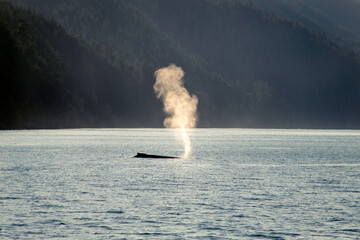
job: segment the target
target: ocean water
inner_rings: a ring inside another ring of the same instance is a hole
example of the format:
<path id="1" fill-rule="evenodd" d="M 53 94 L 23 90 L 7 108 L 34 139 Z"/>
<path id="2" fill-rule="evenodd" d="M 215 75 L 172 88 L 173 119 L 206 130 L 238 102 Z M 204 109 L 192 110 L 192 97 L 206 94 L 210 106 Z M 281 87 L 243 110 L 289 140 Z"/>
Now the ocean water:
<path id="1" fill-rule="evenodd" d="M 76 129 L 64 130 L 0 131 L 0 239 L 360 239 L 360 131 L 328 130 L 199 129 L 191 130 L 189 134 L 192 142 L 193 152 L 190 159 L 139 159 L 131 157 L 138 152 L 177 156 L 182 155 L 183 147 L 177 130 L 161 129 Z"/>

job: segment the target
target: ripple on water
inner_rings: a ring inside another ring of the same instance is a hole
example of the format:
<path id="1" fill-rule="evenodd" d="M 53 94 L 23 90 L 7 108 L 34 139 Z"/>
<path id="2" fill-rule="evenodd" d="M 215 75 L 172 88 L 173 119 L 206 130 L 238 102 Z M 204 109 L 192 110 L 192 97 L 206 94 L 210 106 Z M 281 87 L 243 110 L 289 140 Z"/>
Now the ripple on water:
<path id="1" fill-rule="evenodd" d="M 124 214 L 124 211 L 120 210 L 110 210 L 105 213 L 118 214 Z"/>
<path id="2" fill-rule="evenodd" d="M 26 172 L 31 170 L 31 168 L 30 167 L 16 166 L 17 167 L 5 168 L 1 168 L 0 171 L 9 172 Z"/>
<path id="3" fill-rule="evenodd" d="M 41 235 L 46 234 L 42 231 L 27 231 L 23 233 L 26 235 Z"/>
<path id="4" fill-rule="evenodd" d="M 23 223 L 14 223 L 9 226 L 11 227 L 27 227 L 30 225 Z"/>
<path id="5" fill-rule="evenodd" d="M 136 233 L 137 236 L 146 237 L 146 238 L 151 237 L 162 237 L 160 236 L 166 237 L 177 236 L 177 234 L 168 233 L 158 232 L 139 232 L 141 233 Z"/>
<path id="6" fill-rule="evenodd" d="M 42 225 L 44 224 L 57 225 L 67 225 L 67 224 L 60 220 L 56 219 L 50 219 L 48 220 L 37 222 Z"/>
<path id="7" fill-rule="evenodd" d="M 251 235 L 247 235 L 245 236 L 250 237 L 256 239 L 268 239 L 281 240 L 285 240 L 285 238 L 278 236 L 269 235 L 265 234 L 249 234 Z"/>
<path id="8" fill-rule="evenodd" d="M 343 229 L 340 231 L 347 232 L 356 233 L 360 233 L 360 229 L 359 228 L 356 228 L 352 229 Z"/>
<path id="9" fill-rule="evenodd" d="M 7 196 L 5 197 L 0 197 L 0 200 L 18 200 L 23 198 L 17 197 Z"/>
<path id="10" fill-rule="evenodd" d="M 250 217 L 243 214 L 235 214 L 237 215 L 232 215 L 232 217 L 237 218 L 248 218 Z"/>
<path id="11" fill-rule="evenodd" d="M 297 237 L 301 236 L 300 234 L 296 233 L 279 232 L 275 231 L 271 231 L 271 234 L 278 235 L 282 235 L 292 237 Z"/>

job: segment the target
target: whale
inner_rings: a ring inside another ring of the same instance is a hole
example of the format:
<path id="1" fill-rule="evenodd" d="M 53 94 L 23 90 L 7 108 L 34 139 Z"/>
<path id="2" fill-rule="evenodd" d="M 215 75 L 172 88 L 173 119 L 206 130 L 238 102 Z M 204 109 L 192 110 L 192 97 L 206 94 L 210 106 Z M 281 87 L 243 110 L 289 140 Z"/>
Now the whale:
<path id="1" fill-rule="evenodd" d="M 136 153 L 138 154 L 133 157 L 136 158 L 165 158 L 169 159 L 172 158 L 170 159 L 176 158 L 180 158 L 178 157 L 169 156 L 157 155 L 152 155 L 144 153 Z"/>

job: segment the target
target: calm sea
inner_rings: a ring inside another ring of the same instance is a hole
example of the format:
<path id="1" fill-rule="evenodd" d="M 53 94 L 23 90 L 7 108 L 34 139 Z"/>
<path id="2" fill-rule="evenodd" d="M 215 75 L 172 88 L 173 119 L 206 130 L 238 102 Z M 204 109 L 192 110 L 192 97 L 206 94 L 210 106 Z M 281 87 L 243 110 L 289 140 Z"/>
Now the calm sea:
<path id="1" fill-rule="evenodd" d="M 165 129 L 77 129 L 66 130 L 0 131 L 0 239 L 203 239 L 360 239 L 360 131 L 306 130 L 198 129 L 190 131 L 193 149 L 191 159 L 143 159 L 131 158 L 138 152 L 177 156 L 183 155 L 183 147 L 177 131 Z"/>

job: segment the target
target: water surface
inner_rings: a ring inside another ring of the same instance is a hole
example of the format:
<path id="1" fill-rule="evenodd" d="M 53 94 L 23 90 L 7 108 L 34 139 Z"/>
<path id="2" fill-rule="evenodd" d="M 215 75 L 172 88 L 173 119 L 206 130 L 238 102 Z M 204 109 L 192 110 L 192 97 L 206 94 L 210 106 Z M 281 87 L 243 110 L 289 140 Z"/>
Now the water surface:
<path id="1" fill-rule="evenodd" d="M 182 155 L 183 149 L 176 130 L 160 129 L 77 129 L 65 130 L 0 131 L 0 239 L 222 239 L 360 239 L 360 131 L 228 129 L 195 129 L 190 132 L 194 152 L 190 159 L 143 159 L 131 158 L 138 152 L 177 156 Z"/>

